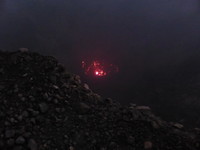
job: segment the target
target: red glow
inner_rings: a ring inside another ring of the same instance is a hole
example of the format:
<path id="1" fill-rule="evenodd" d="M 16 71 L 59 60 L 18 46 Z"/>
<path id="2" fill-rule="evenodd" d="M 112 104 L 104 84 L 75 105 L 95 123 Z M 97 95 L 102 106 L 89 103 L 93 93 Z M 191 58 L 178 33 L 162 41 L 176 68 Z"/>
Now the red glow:
<path id="1" fill-rule="evenodd" d="M 95 60 L 96 61 L 92 61 L 92 63 L 88 64 L 84 61 L 82 61 L 82 68 L 83 68 L 86 75 L 93 75 L 98 77 L 102 77 L 114 72 L 118 72 L 118 67 L 112 64 L 109 64 L 109 65 L 99 61 Z"/>
<path id="2" fill-rule="evenodd" d="M 105 72 L 102 70 L 95 70 L 95 75 L 98 76 L 106 76 L 106 72 Z"/>

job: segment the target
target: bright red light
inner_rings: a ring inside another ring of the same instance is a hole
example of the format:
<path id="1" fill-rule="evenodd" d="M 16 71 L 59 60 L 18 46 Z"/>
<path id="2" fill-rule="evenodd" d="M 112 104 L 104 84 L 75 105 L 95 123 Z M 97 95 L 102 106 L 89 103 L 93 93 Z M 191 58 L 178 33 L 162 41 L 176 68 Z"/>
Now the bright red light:
<path id="1" fill-rule="evenodd" d="M 105 76 L 113 72 L 118 72 L 118 67 L 112 64 L 110 64 L 108 65 L 102 62 L 96 60 L 92 62 L 93 63 L 88 64 L 84 61 L 82 61 L 82 68 L 83 68 L 86 75 L 92 75 L 96 76 L 101 77 Z"/>
<path id="2" fill-rule="evenodd" d="M 95 75 L 98 76 L 106 76 L 106 72 L 105 72 L 102 70 L 95 70 Z"/>

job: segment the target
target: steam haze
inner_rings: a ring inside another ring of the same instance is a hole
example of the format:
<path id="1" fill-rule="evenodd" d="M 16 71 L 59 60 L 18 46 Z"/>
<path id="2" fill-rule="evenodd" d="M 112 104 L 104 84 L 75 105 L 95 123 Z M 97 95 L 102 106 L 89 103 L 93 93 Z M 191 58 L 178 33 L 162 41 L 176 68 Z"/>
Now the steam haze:
<path id="1" fill-rule="evenodd" d="M 199 57 L 200 45 L 199 41 L 200 37 L 200 0 L 104 0 L 40 0 L 0 0 L 0 48 L 7 50 L 16 50 L 21 47 L 26 47 L 33 51 L 48 55 L 52 55 L 58 58 L 66 67 L 70 71 L 80 75 L 83 80 L 89 83 L 91 87 L 101 94 L 115 99 L 123 103 L 131 103 L 135 96 L 132 90 L 140 84 L 144 84 L 143 77 L 147 75 L 146 73 L 157 68 L 169 66 L 175 66 L 195 56 Z M 83 59 L 93 59 L 97 58 L 115 63 L 119 66 L 120 70 L 119 74 L 113 76 L 110 80 L 98 81 L 92 81 L 87 77 L 85 77 L 81 69 L 80 64 Z"/>

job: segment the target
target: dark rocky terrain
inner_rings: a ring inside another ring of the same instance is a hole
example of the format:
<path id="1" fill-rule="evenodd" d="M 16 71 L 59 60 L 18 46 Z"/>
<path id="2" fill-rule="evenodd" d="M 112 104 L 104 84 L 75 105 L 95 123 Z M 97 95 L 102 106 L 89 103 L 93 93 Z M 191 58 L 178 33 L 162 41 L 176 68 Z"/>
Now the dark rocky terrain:
<path id="1" fill-rule="evenodd" d="M 63 66 L 57 62 L 55 58 L 34 53 L 23 50 L 15 52 L 0 52 L 0 150 L 144 150 L 200 150 L 200 129 L 196 129 L 186 130 L 183 125 L 176 123 L 169 123 L 155 116 L 147 106 L 137 106 L 135 105 L 123 106 L 109 98 L 105 99 L 92 91 L 87 84 L 81 83 L 79 76 L 67 72 Z"/>
<path id="2" fill-rule="evenodd" d="M 148 104 L 153 109 L 156 114 L 169 121 L 181 122 L 183 124 L 188 127 L 200 127 L 200 116 L 199 118 L 200 110 L 200 68 L 200 64 L 199 55 L 190 57 L 183 62 L 179 64 L 175 65 L 174 64 L 163 66 L 154 70 L 147 71 L 140 81 L 138 82 L 137 86 L 134 90 L 135 99 L 136 103 L 144 104 Z"/>

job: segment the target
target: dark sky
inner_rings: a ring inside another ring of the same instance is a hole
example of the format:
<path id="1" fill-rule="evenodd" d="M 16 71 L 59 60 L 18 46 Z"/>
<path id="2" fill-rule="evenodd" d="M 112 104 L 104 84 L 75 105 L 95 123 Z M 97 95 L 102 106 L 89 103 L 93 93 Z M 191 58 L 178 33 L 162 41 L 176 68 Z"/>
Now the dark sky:
<path id="1" fill-rule="evenodd" d="M 200 0 L 0 0 L 0 48 L 8 50 L 14 50 L 20 47 L 26 47 L 32 50 L 47 55 L 54 55 L 73 72 L 80 74 L 81 72 L 79 65 L 82 59 L 97 58 L 112 61 L 120 66 L 120 72 L 118 77 L 114 77 L 113 82 L 104 80 L 102 84 L 98 81 L 87 81 L 98 91 L 104 91 L 106 95 L 119 99 L 125 95 L 128 100 L 132 98 L 130 90 L 131 85 L 135 83 L 146 71 L 166 64 L 175 65 L 194 55 L 199 55 L 200 47 Z M 130 92 L 126 92 L 128 88 Z"/>

